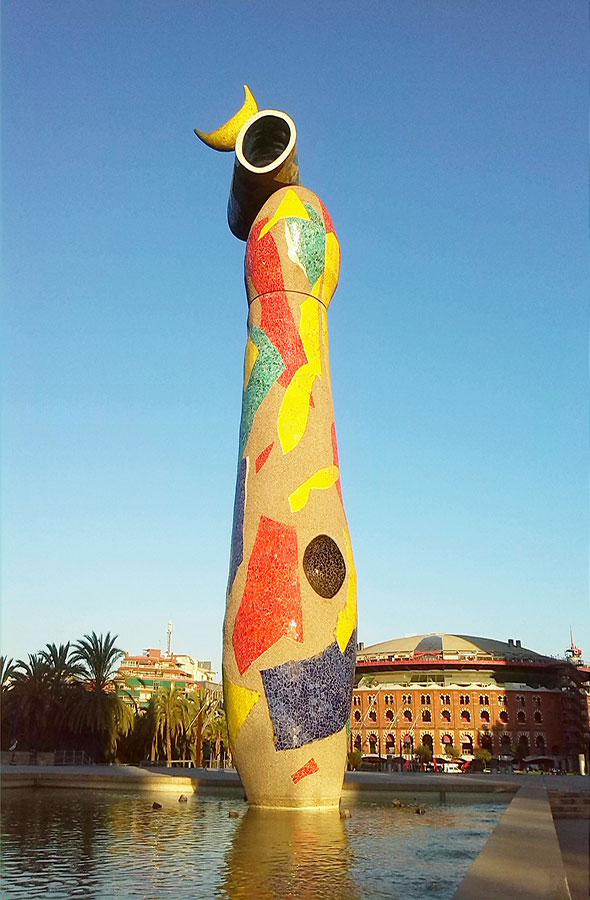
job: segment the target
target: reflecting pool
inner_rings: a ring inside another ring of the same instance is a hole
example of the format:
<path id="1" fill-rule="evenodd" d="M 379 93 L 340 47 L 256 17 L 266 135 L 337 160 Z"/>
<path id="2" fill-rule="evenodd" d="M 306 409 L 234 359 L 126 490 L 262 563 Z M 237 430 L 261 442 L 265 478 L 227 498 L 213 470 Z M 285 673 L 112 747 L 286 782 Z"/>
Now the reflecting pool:
<path id="1" fill-rule="evenodd" d="M 417 815 L 414 808 L 396 809 L 390 801 L 364 802 L 353 806 L 351 819 L 341 819 L 337 811 L 314 813 L 253 810 L 236 798 L 190 795 L 187 803 L 179 803 L 176 795 L 82 790 L 23 789 L 4 792 L 2 815 L 2 896 L 11 900 L 42 898 L 49 900 L 131 898 L 189 900 L 217 898 L 276 900 L 354 900 L 364 898 L 451 898 L 455 888 L 482 847 L 506 805 L 502 803 L 426 806 L 425 815 Z M 153 799 L 162 804 L 162 809 L 152 810 Z M 239 812 L 238 818 L 229 818 L 230 809 Z"/>

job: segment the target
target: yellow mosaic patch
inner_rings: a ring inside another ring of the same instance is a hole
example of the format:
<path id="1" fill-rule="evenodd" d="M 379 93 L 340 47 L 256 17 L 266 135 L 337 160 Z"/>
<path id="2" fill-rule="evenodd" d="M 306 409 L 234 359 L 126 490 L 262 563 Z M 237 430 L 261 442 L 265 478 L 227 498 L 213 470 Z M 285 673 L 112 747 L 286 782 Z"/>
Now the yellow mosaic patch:
<path id="1" fill-rule="evenodd" d="M 244 372 L 244 389 L 246 389 L 248 385 L 252 372 L 255 363 L 259 353 L 258 347 L 256 345 L 249 336 L 247 340 L 245 355 Z"/>
<path id="2" fill-rule="evenodd" d="M 331 465 L 318 470 L 291 493 L 289 497 L 289 503 L 292 512 L 296 512 L 303 508 L 308 502 L 311 490 L 316 489 L 326 489 L 335 484 L 339 477 L 339 468 L 335 465 Z"/>
<path id="3" fill-rule="evenodd" d="M 283 454 L 290 452 L 301 440 L 305 432 L 309 415 L 310 397 L 315 378 L 321 375 L 320 325 L 318 311 L 319 304 L 316 299 L 309 297 L 300 306 L 301 315 L 299 331 L 308 362 L 297 370 L 285 392 L 278 416 L 277 428 Z"/>
<path id="4" fill-rule="evenodd" d="M 306 219 L 310 219 L 309 214 L 301 200 L 294 190 L 288 189 L 286 193 L 275 213 L 263 227 L 260 232 L 258 239 L 259 240 L 281 219 L 288 217 L 294 217 Z"/>
<path id="5" fill-rule="evenodd" d="M 227 678 L 224 678 L 224 697 L 227 720 L 230 735 L 233 741 L 235 740 L 244 722 L 254 706 L 258 701 L 260 697 L 259 692 L 236 684 Z"/>

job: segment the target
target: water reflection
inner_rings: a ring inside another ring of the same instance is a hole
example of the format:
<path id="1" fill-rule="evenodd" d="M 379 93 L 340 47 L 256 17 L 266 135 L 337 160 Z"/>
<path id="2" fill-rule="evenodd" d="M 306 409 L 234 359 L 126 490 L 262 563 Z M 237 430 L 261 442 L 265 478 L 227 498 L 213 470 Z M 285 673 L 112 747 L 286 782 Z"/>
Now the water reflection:
<path id="1" fill-rule="evenodd" d="M 222 887 L 222 896 L 235 900 L 250 900 L 253 896 L 263 900 L 309 900 L 320 897 L 326 900 L 340 900 L 344 897 L 356 900 L 360 895 L 349 873 L 351 856 L 345 823 L 340 817 L 338 810 L 311 811 L 299 810 L 271 810 L 249 809 L 240 822 L 232 847 L 226 857 L 226 875 Z"/>
<path id="2" fill-rule="evenodd" d="M 482 847 L 502 811 L 502 805 L 428 807 L 424 816 L 416 816 L 413 809 L 395 809 L 389 802 L 361 803 L 353 807 L 351 819 L 341 820 L 337 812 L 250 810 L 240 800 L 210 796 L 190 796 L 188 803 L 179 804 L 177 795 L 156 795 L 163 808 L 153 811 L 151 794 L 42 789 L 4 791 L 2 817 L 3 895 L 13 900 L 71 900 L 111 900 L 115 897 L 155 900 L 213 900 L 218 897 L 227 900 L 333 900 L 365 898 L 451 898 L 460 879 Z M 239 818 L 229 818 L 229 810 L 237 810 Z"/>

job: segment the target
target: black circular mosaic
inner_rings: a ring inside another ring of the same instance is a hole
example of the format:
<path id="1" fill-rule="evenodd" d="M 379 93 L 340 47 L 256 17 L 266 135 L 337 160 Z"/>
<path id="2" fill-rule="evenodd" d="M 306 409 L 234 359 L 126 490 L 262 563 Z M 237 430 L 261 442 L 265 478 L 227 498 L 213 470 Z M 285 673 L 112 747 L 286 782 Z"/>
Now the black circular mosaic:
<path id="1" fill-rule="evenodd" d="M 346 574 L 346 565 L 340 549 L 333 539 L 325 534 L 321 534 L 312 539 L 306 548 L 303 558 L 303 568 L 308 581 L 316 593 L 325 598 L 332 598 L 338 592 L 344 581 Z"/>

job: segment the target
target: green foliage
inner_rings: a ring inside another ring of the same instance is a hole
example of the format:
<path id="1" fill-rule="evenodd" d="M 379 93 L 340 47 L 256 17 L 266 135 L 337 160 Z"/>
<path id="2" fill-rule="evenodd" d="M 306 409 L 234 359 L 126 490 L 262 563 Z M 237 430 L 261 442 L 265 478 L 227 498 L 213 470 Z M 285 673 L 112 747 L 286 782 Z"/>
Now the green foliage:
<path id="1" fill-rule="evenodd" d="M 426 763 L 431 762 L 432 758 L 432 751 L 430 747 L 421 743 L 420 745 L 415 748 L 414 753 L 419 759 L 421 763 Z"/>
<path id="2" fill-rule="evenodd" d="M 493 755 L 489 749 L 480 747 L 475 749 L 473 754 L 475 758 L 482 760 L 485 762 L 489 761 Z"/>
<path id="3" fill-rule="evenodd" d="M 354 748 L 353 750 L 348 752 L 348 765 L 349 769 L 356 771 L 360 769 L 362 758 L 362 753 L 360 749 Z"/>
<path id="4" fill-rule="evenodd" d="M 460 751 L 452 745 L 446 744 L 444 746 L 444 751 L 445 755 L 455 759 L 460 757 Z"/>

